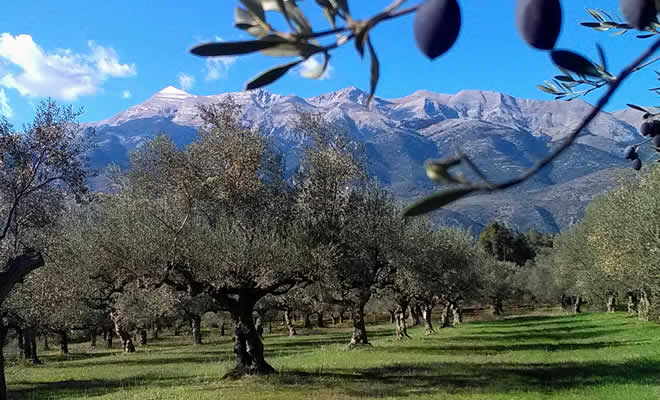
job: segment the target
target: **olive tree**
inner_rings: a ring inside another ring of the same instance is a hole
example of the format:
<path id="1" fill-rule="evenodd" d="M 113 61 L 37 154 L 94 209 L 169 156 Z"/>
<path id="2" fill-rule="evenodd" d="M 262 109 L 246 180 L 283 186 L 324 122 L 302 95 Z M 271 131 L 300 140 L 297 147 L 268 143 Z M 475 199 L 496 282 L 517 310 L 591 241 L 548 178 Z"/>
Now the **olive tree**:
<path id="1" fill-rule="evenodd" d="M 50 99 L 39 104 L 32 122 L 25 125 L 22 132 L 16 131 L 5 118 L 0 118 L 0 266 L 0 308 L 16 284 L 23 280 L 30 272 L 44 265 L 43 248 L 48 231 L 62 210 L 62 202 L 66 196 L 81 196 L 86 192 L 84 153 L 87 147 L 86 136 L 77 121 L 80 112 L 73 111 L 71 107 L 60 107 Z M 4 380 L 4 361 L 0 352 L 0 399 L 6 399 L 6 386 Z M 0 330 L 6 329 L 2 324 Z"/>

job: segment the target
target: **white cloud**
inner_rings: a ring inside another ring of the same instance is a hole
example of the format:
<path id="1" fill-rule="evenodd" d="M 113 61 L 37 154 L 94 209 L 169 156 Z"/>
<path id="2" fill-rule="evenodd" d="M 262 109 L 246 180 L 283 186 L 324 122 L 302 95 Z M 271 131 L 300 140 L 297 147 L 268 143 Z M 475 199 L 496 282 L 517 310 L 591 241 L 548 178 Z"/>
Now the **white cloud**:
<path id="1" fill-rule="evenodd" d="M 306 60 L 300 64 L 300 75 L 305 78 L 312 79 L 319 79 L 323 80 L 330 79 L 333 69 L 332 65 L 328 65 L 324 72 L 322 72 L 323 65 L 316 57 L 311 57 Z"/>
<path id="2" fill-rule="evenodd" d="M 232 56 L 226 56 L 224 57 L 210 57 L 206 59 L 205 66 L 207 74 L 206 76 L 206 80 L 212 80 L 225 79 L 227 78 L 230 67 L 234 64 L 238 57 Z M 221 38 L 216 36 L 216 41 L 225 41 Z"/>
<path id="3" fill-rule="evenodd" d="M 30 35 L 24 34 L 13 36 L 8 33 L 2 33 L 0 37 L 0 59 L 8 63 L 10 68 L 16 68 L 20 71 L 15 73 L 9 72 L 0 77 L 0 86 L 16 89 L 23 96 L 37 97 L 50 96 L 64 100 L 74 100 L 81 96 L 92 95 L 97 92 L 104 81 L 110 78 L 121 78 L 136 75 L 136 69 L 134 64 L 120 64 L 116 50 L 98 45 L 92 41 L 88 41 L 89 53 L 83 54 L 75 53 L 69 49 L 58 49 L 50 53 L 45 51 L 35 43 Z"/>
<path id="4" fill-rule="evenodd" d="M 132 93 L 128 90 L 124 90 L 122 93 L 122 98 L 124 99 L 128 99 L 132 97 Z"/>
<path id="5" fill-rule="evenodd" d="M 88 41 L 88 45 L 92 52 L 89 58 L 96 65 L 99 72 L 107 76 L 118 77 L 127 77 L 136 75 L 136 71 L 135 64 L 120 64 L 118 58 L 116 51 L 112 48 L 107 48 L 97 45 L 92 41 Z"/>
<path id="6" fill-rule="evenodd" d="M 179 73 L 178 76 L 180 88 L 181 90 L 186 91 L 193 87 L 195 82 L 195 78 L 192 76 L 188 75 L 184 73 Z"/>
<path id="7" fill-rule="evenodd" d="M 228 73 L 230 68 L 237 58 L 235 57 L 212 57 L 206 59 L 206 64 L 205 64 L 207 73 L 206 80 L 213 80 L 224 79 L 228 77 Z"/>
<path id="8" fill-rule="evenodd" d="M 0 115 L 4 116 L 7 118 L 12 118 L 13 114 L 13 111 L 9 104 L 9 101 L 4 89 L 0 89 Z"/>

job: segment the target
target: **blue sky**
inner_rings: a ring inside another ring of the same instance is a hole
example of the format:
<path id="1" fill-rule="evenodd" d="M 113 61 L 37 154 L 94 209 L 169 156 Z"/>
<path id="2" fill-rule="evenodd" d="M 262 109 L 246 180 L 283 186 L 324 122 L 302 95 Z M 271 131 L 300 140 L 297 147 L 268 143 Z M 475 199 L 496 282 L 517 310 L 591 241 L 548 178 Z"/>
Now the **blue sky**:
<path id="1" fill-rule="evenodd" d="M 232 26 L 233 10 L 238 1 L 114 0 L 110 2 L 61 0 L 4 0 L 0 17 L 0 109 L 15 125 L 30 120 L 35 102 L 49 95 L 64 103 L 86 108 L 82 121 L 102 120 L 145 100 L 168 84 L 185 89 L 191 94 L 205 95 L 242 90 L 244 83 L 264 69 L 282 61 L 257 54 L 234 59 L 207 60 L 190 55 L 187 51 L 192 45 L 217 38 L 224 40 L 239 40 L 248 38 Z M 515 0 L 461 0 L 463 26 L 456 45 L 446 54 L 433 61 L 427 59 L 416 49 L 412 31 L 413 16 L 409 16 L 386 22 L 374 29 L 372 39 L 381 60 L 381 82 L 376 95 L 387 98 L 405 96 L 420 88 L 443 93 L 455 93 L 463 89 L 495 90 L 519 97 L 551 99 L 534 86 L 557 73 L 547 54 L 528 47 L 518 35 L 514 22 Z M 651 42 L 634 38 L 631 33 L 619 38 L 578 26 L 578 22 L 591 20 L 583 8 L 597 7 L 616 12 L 619 4 L 617 0 L 563 0 L 564 20 L 558 47 L 572 49 L 596 58 L 594 43 L 599 42 L 607 52 L 611 71 L 618 72 Z M 295 71 L 268 88 L 273 93 L 312 96 L 351 86 L 369 90 L 368 62 L 360 60 L 350 45 L 334 53 L 329 76 L 322 80 L 305 80 Z M 614 98 L 608 110 L 624 109 L 625 103 L 656 104 L 656 96 L 646 89 L 657 84 L 654 71 L 650 68 L 635 75 Z M 354 14 L 357 18 L 370 16 L 390 3 L 382 0 L 353 1 Z M 328 27 L 314 1 L 307 0 L 300 4 L 316 26 Z M 585 99 L 594 103 L 598 95 Z M 409 5 L 420 1 L 410 0 Z"/>

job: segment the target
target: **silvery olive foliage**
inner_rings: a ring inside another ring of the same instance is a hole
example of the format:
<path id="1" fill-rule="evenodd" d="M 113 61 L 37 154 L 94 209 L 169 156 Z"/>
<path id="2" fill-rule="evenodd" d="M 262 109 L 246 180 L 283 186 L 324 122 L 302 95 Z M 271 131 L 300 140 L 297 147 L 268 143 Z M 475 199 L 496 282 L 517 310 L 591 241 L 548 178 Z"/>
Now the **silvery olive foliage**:
<path id="1" fill-rule="evenodd" d="M 370 93 L 366 106 L 374 96 L 380 78 L 380 62 L 370 37 L 373 27 L 404 15 L 415 13 L 413 34 L 419 50 L 429 58 L 434 59 L 446 53 L 460 37 L 460 32 L 481 28 L 462 25 L 460 2 L 456 0 L 426 0 L 405 8 L 406 0 L 395 0 L 377 14 L 363 19 L 356 19 L 351 12 L 357 3 L 346 0 L 316 0 L 315 4 L 327 18 L 329 27 L 314 27 L 295 0 L 240 0 L 240 5 L 235 7 L 234 26 L 255 38 L 247 41 L 205 43 L 192 48 L 190 53 L 204 57 L 216 57 L 240 55 L 258 52 L 272 57 L 294 57 L 295 60 L 274 67 L 262 73 L 246 84 L 246 91 L 270 84 L 304 61 L 316 55 L 322 56 L 324 61 L 317 70 L 309 74 L 309 78 L 321 78 L 327 68 L 332 52 L 351 43 L 361 58 L 368 51 L 371 60 L 370 79 Z M 443 160 L 429 160 L 425 166 L 428 176 L 437 183 L 451 187 L 415 202 L 403 211 L 404 216 L 421 215 L 442 207 L 471 194 L 501 190 L 520 184 L 551 162 L 570 146 L 584 128 L 594 119 L 623 81 L 630 75 L 652 62 L 647 60 L 660 46 L 659 38 L 645 52 L 618 75 L 609 72 L 603 50 L 597 45 L 600 62 L 596 63 L 571 50 L 554 48 L 562 29 L 562 9 L 560 0 L 517 0 L 515 14 L 517 28 L 523 40 L 536 49 L 548 52 L 552 62 L 559 67 L 562 74 L 538 87 L 556 98 L 569 100 L 602 87 L 608 87 L 592 112 L 549 154 L 517 177 L 501 182 L 494 182 L 488 179 L 466 155 L 458 152 L 456 156 Z M 605 31 L 615 29 L 622 33 L 634 28 L 645 32 L 638 37 L 654 37 L 657 33 L 658 23 L 656 12 L 660 4 L 651 0 L 620 0 L 620 7 L 626 21 L 620 23 L 601 10 L 588 10 L 596 21 L 582 24 L 595 29 Z M 276 27 L 271 20 L 272 13 L 281 15 L 287 23 L 284 28 Z M 478 177 L 476 181 L 468 180 L 463 173 L 451 171 L 459 167 L 468 169 Z M 641 160 L 633 160 L 635 169 L 641 168 Z"/>

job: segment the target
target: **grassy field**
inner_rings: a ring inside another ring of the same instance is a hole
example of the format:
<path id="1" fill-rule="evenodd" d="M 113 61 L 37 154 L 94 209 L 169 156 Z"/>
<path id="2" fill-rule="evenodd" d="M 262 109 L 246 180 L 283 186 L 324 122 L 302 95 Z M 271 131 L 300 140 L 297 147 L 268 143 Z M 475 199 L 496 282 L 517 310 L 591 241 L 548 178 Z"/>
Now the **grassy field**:
<path id="1" fill-rule="evenodd" d="M 187 345 L 187 338 L 167 336 L 129 356 L 112 350 L 87 353 L 87 345 L 73 345 L 71 356 L 64 358 L 52 353 L 43 354 L 43 366 L 33 366 L 18 362 L 9 365 L 7 375 L 11 399 L 233 399 L 533 399 L 660 399 L 660 326 L 642 322 L 625 314 L 588 313 L 580 315 L 553 315 L 525 316 L 489 322 L 469 322 L 460 327 L 441 330 L 433 336 L 424 336 L 421 328 L 411 329 L 412 341 L 394 341 L 392 326 L 374 326 L 369 328 L 374 347 L 350 351 L 344 348 L 350 334 L 347 329 L 316 330 L 308 335 L 291 338 L 269 334 L 265 339 L 268 360 L 280 373 L 267 377 L 252 377 L 237 381 L 220 380 L 232 363 L 231 342 L 229 337 L 207 336 L 205 345 L 195 347 Z"/>

